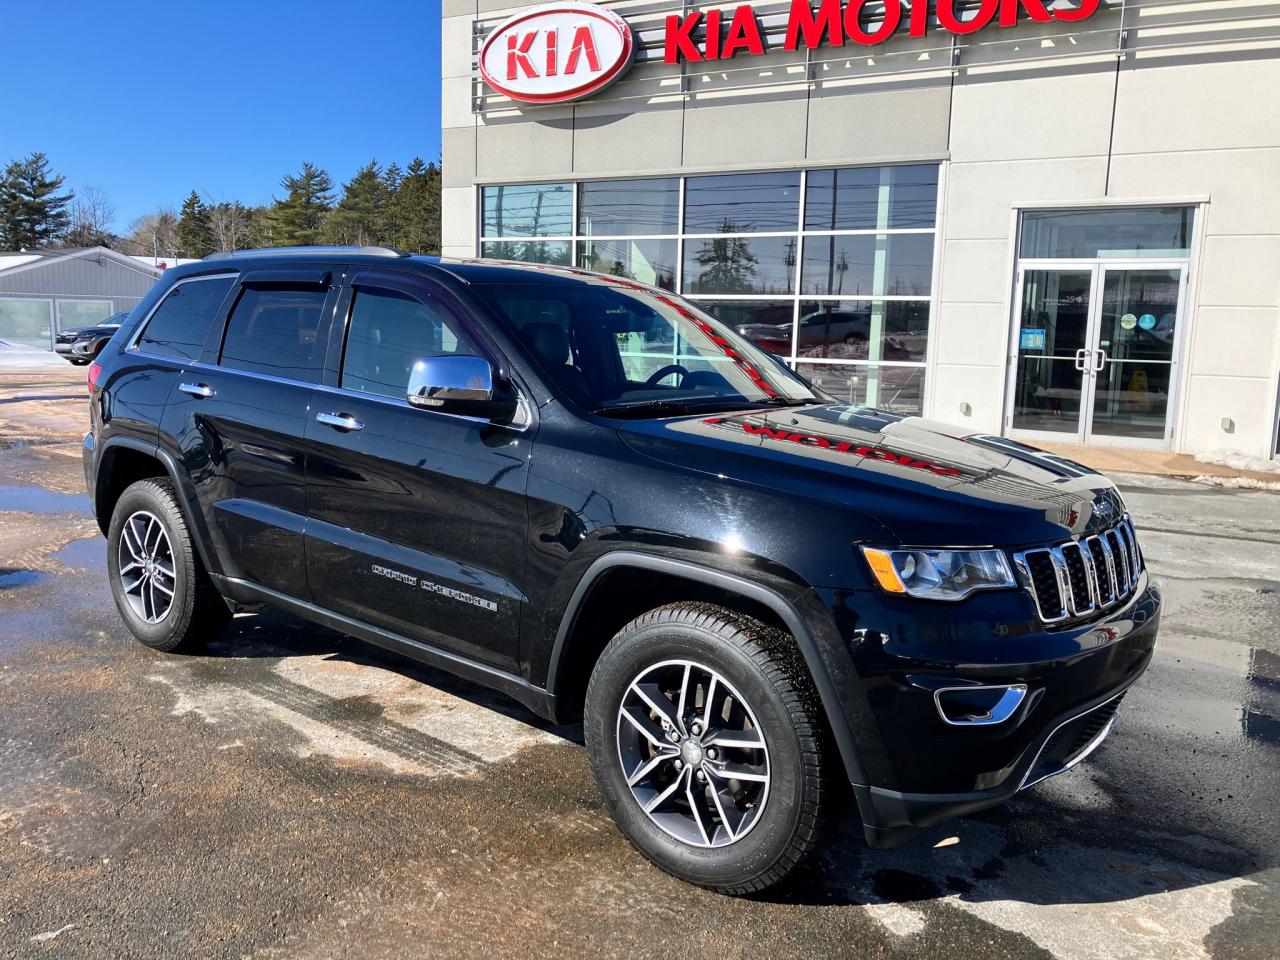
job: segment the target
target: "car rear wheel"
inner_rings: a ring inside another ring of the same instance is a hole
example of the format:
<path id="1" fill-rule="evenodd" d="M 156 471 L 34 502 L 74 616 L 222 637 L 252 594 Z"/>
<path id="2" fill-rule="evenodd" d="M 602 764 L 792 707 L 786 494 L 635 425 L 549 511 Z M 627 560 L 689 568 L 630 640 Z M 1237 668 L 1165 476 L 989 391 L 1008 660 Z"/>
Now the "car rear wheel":
<path id="1" fill-rule="evenodd" d="M 594 668 L 587 693 L 584 730 L 592 767 L 604 799 L 621 830 L 643 855 L 677 877 L 724 893 L 745 895 L 784 881 L 815 848 L 821 837 L 824 808 L 824 738 L 816 694 L 791 636 L 715 604 L 687 603 L 662 607 L 632 621 L 610 641 Z"/>
<path id="2" fill-rule="evenodd" d="M 108 573 L 115 603 L 129 629 L 141 643 L 166 652 L 195 646 L 222 631 L 230 618 L 230 611 L 210 581 L 194 549 L 190 532 L 179 506 L 172 486 L 167 479 L 152 479 L 135 482 L 124 491 L 114 509 L 108 533 Z"/>

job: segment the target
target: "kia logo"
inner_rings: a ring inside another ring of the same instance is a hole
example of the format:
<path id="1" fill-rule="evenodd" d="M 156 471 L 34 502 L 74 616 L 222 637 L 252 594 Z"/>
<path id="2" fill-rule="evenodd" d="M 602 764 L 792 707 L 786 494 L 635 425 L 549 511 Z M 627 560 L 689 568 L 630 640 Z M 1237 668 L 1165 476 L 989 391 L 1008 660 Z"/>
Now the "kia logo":
<path id="1" fill-rule="evenodd" d="M 620 16 L 594 4 L 569 0 L 528 9 L 500 23 L 486 39 L 480 51 L 479 66 L 482 77 L 494 90 L 512 99 L 529 103 L 562 103 L 585 97 L 606 87 L 624 73 L 632 61 L 634 43 L 630 27 Z"/>

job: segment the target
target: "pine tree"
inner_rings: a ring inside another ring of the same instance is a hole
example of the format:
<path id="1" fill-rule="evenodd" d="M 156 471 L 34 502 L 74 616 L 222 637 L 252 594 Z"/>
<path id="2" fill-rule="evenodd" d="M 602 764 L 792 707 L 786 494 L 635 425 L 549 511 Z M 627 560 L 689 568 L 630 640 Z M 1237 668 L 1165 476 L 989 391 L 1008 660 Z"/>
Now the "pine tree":
<path id="1" fill-rule="evenodd" d="M 408 252 L 438 254 L 440 250 L 441 188 L 441 170 L 434 164 L 427 164 L 420 158 L 414 158 L 407 169 L 396 196 L 396 212 L 401 224 L 397 245 Z"/>
<path id="2" fill-rule="evenodd" d="M 187 197 L 182 206 L 177 232 L 182 255 L 191 258 L 203 258 L 214 251 L 209 208 L 204 203 L 194 189 Z"/>
<path id="3" fill-rule="evenodd" d="M 70 191 L 60 195 L 56 192 L 64 185 L 65 177 L 51 174 L 46 156 L 36 151 L 23 160 L 11 162 L 0 179 L 0 247 L 13 250 L 40 247 L 64 235 L 70 226 L 68 207 L 75 195 Z"/>
<path id="4" fill-rule="evenodd" d="M 383 172 L 375 160 L 359 169 L 353 178 L 344 186 L 342 198 L 328 218 L 328 235 L 334 242 L 360 246 L 390 242 L 390 238 L 383 235 L 385 212 L 389 195 Z"/>
<path id="5" fill-rule="evenodd" d="M 271 210 L 271 232 L 273 245 L 287 246 L 316 244 L 322 241 L 326 218 L 333 205 L 333 183 L 329 173 L 305 161 L 299 173 L 284 177 L 280 184 L 287 192 L 285 199 L 276 200 Z"/>

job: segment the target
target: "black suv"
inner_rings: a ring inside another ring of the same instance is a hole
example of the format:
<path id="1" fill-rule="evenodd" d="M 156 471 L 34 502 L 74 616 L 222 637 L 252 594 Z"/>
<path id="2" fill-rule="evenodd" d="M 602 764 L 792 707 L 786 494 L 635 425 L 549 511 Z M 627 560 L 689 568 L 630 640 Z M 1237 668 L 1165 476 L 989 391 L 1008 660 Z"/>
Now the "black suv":
<path id="1" fill-rule="evenodd" d="M 198 641 L 223 628 L 232 610 L 267 603 L 500 690 L 557 723 L 579 720 L 602 796 L 624 833 L 652 861 L 678 876 L 724 892 L 749 893 L 781 880 L 816 846 L 839 781 L 849 783 L 870 845 L 889 846 L 946 817 L 986 808 L 1082 759 L 1110 732 L 1121 697 L 1150 662 L 1161 607 L 1121 498 L 1108 480 L 1066 460 L 1005 439 L 831 401 L 780 362 L 681 297 L 627 280 L 548 266 L 411 257 L 380 249 L 311 248 L 221 255 L 168 271 L 91 368 L 92 432 L 84 440 L 85 473 L 109 547 L 109 579 L 122 617 L 142 642 L 161 651 Z"/>

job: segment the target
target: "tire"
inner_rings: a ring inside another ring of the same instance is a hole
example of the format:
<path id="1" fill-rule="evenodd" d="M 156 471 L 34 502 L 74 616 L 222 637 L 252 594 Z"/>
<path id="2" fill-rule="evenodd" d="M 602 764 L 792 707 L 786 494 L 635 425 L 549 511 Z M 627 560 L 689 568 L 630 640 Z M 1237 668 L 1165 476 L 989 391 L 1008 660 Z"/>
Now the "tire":
<path id="1" fill-rule="evenodd" d="M 759 892 L 786 880 L 816 848 L 823 834 L 826 800 L 826 732 L 815 689 L 791 636 L 738 613 L 707 603 L 679 603 L 658 608 L 632 621 L 610 641 L 594 667 L 586 695 L 584 733 L 591 766 L 606 805 L 625 836 L 652 863 L 686 881 L 732 896 Z M 663 718 L 679 728 L 675 743 L 661 725 Z M 712 690 L 713 712 L 704 709 L 708 690 Z M 708 730 L 693 726 L 709 719 Z M 686 692 L 681 712 L 680 687 Z"/>
<path id="2" fill-rule="evenodd" d="M 165 652 L 194 648 L 222 631 L 230 619 L 230 610 L 212 584 L 195 551 L 189 529 L 169 480 L 157 478 L 139 481 L 126 488 L 115 505 L 108 532 L 108 573 L 113 597 L 120 614 L 135 637 L 146 646 Z"/>

